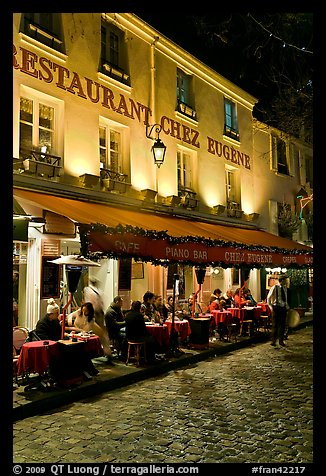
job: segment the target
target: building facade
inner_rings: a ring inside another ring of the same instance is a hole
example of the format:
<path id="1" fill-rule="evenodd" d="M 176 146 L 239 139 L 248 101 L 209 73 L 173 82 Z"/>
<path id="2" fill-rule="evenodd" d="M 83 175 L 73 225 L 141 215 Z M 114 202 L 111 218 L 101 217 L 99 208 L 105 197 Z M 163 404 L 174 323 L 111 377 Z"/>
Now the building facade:
<path id="1" fill-rule="evenodd" d="M 100 280 L 107 306 L 116 294 L 124 294 L 127 308 L 130 300 L 139 299 L 149 289 L 166 297 L 171 291 L 171 275 L 180 274 L 180 296 L 185 297 L 198 288 L 193 266 L 206 266 L 206 277 L 200 296 L 202 302 L 207 301 L 212 290 L 218 287 L 224 290 L 241 285 L 241 264 L 248 266 L 250 288 L 257 299 L 264 298 L 265 263 L 275 266 L 275 261 L 242 261 L 226 251 L 223 258 L 210 256 L 200 246 L 207 241 L 211 252 L 215 235 L 227 246 L 232 242 L 242 243 L 244 234 L 267 233 L 265 238 L 282 234 L 301 243 L 293 247 L 302 259 L 299 264 L 308 267 L 310 262 L 308 225 L 304 222 L 312 208 L 312 147 L 254 120 L 253 112 L 256 99 L 217 73 L 131 13 L 14 13 L 13 59 L 14 81 L 13 111 L 14 221 L 14 269 L 19 272 L 19 324 L 32 328 L 45 310 L 46 298 L 54 296 L 62 305 L 67 293 L 64 273 L 49 261 L 61 255 L 85 252 L 80 241 L 91 240 L 89 250 L 100 260 L 101 268 L 86 270 L 76 296 L 77 305 L 89 273 L 96 273 Z M 164 143 L 166 150 L 163 164 L 154 164 L 152 146 L 157 139 Z M 138 241 L 117 239 L 130 234 L 149 241 L 150 252 L 142 253 Z M 173 238 L 163 255 L 155 251 L 166 230 Z M 116 238 L 98 244 L 95 238 L 104 225 L 105 241 L 111 236 Z M 279 219 L 283 209 L 292 226 L 286 220 L 281 234 Z M 250 243 L 250 249 L 259 256 L 260 240 Z M 194 259 L 189 259 L 189 249 L 182 249 L 183 243 L 192 243 Z M 80 237 L 84 224 L 93 227 Z M 299 228 L 291 221 L 300 213 Z M 296 261 L 282 259 L 283 267 Z M 284 250 L 282 241 L 273 244 Z"/>

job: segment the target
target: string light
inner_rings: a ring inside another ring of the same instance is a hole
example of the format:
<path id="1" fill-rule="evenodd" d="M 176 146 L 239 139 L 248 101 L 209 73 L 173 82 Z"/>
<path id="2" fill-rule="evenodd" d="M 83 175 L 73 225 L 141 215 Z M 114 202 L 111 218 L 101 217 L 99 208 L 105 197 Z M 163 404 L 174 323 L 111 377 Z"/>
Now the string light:
<path id="1" fill-rule="evenodd" d="M 304 53 L 313 54 L 313 51 L 307 50 L 306 47 L 297 47 L 297 46 L 286 42 L 281 38 L 274 34 L 263 25 L 257 20 L 249 13 L 248 12 L 248 16 L 265 31 L 270 34 L 269 35 L 269 36 L 283 43 L 283 48 L 288 47 L 296 49 Z"/>

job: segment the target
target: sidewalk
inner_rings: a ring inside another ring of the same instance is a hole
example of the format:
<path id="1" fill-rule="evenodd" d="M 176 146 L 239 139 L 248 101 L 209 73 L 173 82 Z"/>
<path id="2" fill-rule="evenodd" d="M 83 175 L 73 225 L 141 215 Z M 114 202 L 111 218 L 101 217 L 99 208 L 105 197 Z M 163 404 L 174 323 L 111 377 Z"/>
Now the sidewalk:
<path id="1" fill-rule="evenodd" d="M 44 412 L 53 410 L 59 407 L 118 388 L 182 367 L 245 347 L 267 341 L 270 337 L 269 333 L 258 332 L 254 337 L 239 337 L 237 342 L 210 341 L 208 350 L 195 350 L 182 347 L 180 349 L 183 353 L 178 357 L 170 357 L 154 365 L 135 368 L 133 364 L 128 365 L 115 359 L 115 366 L 109 366 L 103 357 L 93 359 L 93 362 L 99 371 L 98 375 L 76 387 L 69 388 L 39 389 L 32 389 L 24 392 L 24 386 L 14 387 L 13 394 L 13 417 L 14 421 L 37 415 Z M 306 312 L 297 328 L 290 330 L 289 334 L 313 324 L 313 313 Z"/>

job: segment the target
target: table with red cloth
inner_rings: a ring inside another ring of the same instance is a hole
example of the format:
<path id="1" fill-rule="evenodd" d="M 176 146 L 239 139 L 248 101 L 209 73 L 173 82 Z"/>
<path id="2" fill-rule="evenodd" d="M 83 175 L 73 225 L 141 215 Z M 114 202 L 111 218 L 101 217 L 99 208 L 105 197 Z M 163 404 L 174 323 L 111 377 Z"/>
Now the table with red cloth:
<path id="1" fill-rule="evenodd" d="M 57 358 L 59 354 L 58 345 L 56 341 L 48 340 L 41 340 L 23 344 L 19 355 L 17 367 L 17 371 L 18 375 L 27 372 L 37 373 L 41 375 L 45 373 L 48 369 L 49 365 L 51 359 Z M 45 346 L 44 342 L 49 343 Z"/>
<path id="2" fill-rule="evenodd" d="M 212 313 L 213 314 L 216 326 L 217 326 L 221 323 L 224 323 L 228 318 L 232 318 L 232 314 L 230 311 L 222 310 L 224 311 L 218 310 L 213 310 Z"/>
<path id="3" fill-rule="evenodd" d="M 259 307 L 263 310 L 261 311 L 268 316 L 272 315 L 271 314 L 271 310 L 268 304 L 263 302 L 258 302 L 257 305 Z"/>
<path id="4" fill-rule="evenodd" d="M 244 320 L 251 319 L 252 319 L 256 321 L 260 318 L 262 312 L 262 308 L 261 308 L 257 306 L 253 307 L 248 307 L 248 306 L 243 308 L 245 312 L 244 319 Z"/>
<path id="5" fill-rule="evenodd" d="M 85 350 L 91 359 L 103 356 L 103 350 L 100 339 L 97 335 L 95 335 L 85 338 L 77 336 L 78 341 L 84 341 L 85 345 Z"/>
<path id="6" fill-rule="evenodd" d="M 46 372 L 52 359 L 58 359 L 60 356 L 60 350 L 58 342 L 63 343 L 66 345 L 74 345 L 75 343 L 70 340 L 62 340 L 58 341 L 46 340 L 43 340 L 26 343 L 22 346 L 17 365 L 17 371 L 18 375 L 27 372 L 34 372 L 41 375 Z M 87 338 L 77 340 L 77 343 L 83 343 L 83 347 L 90 359 L 97 357 L 102 356 L 103 352 L 100 340 L 98 336 L 92 336 Z M 48 342 L 48 345 L 44 345 L 44 342 Z"/>
<path id="7" fill-rule="evenodd" d="M 146 323 L 146 327 L 147 329 L 155 339 L 162 348 L 167 348 L 169 345 L 169 333 L 168 328 L 164 323 L 163 325 Z"/>
<path id="8" fill-rule="evenodd" d="M 179 333 L 180 339 L 181 342 L 185 341 L 187 338 L 191 333 L 191 329 L 188 320 L 181 320 L 175 319 L 174 322 L 174 329 Z M 165 324 L 168 328 L 169 336 L 170 336 L 172 328 L 172 321 L 165 321 Z"/>
<path id="9" fill-rule="evenodd" d="M 227 311 L 232 313 L 232 317 L 237 317 L 241 323 L 243 321 L 245 316 L 245 312 L 243 308 L 233 307 L 235 308 L 227 308 Z"/>

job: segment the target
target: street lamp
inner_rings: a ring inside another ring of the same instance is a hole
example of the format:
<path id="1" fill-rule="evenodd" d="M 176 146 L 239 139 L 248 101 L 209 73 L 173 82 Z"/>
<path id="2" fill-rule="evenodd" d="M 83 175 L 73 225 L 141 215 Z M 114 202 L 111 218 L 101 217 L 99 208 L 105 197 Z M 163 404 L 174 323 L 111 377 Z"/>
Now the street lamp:
<path id="1" fill-rule="evenodd" d="M 166 355 L 168 356 L 166 357 L 180 357 L 184 352 L 179 349 L 178 346 L 178 333 L 175 328 L 175 307 L 176 289 L 177 283 L 180 279 L 178 274 L 174 274 L 173 277 L 173 297 L 172 318 L 171 329 L 169 345 L 169 350 Z"/>
<path id="2" fill-rule="evenodd" d="M 163 164 L 165 157 L 166 147 L 162 141 L 160 140 L 159 135 L 163 127 L 159 124 L 155 124 L 151 126 L 147 125 L 146 126 L 146 137 L 152 139 L 150 140 L 154 140 L 154 143 L 151 149 L 153 154 L 154 159 L 154 163 L 156 164 L 159 169 L 162 164 Z M 155 127 L 155 132 L 157 136 L 155 140 L 151 136 L 151 135 L 153 131 Z"/>

